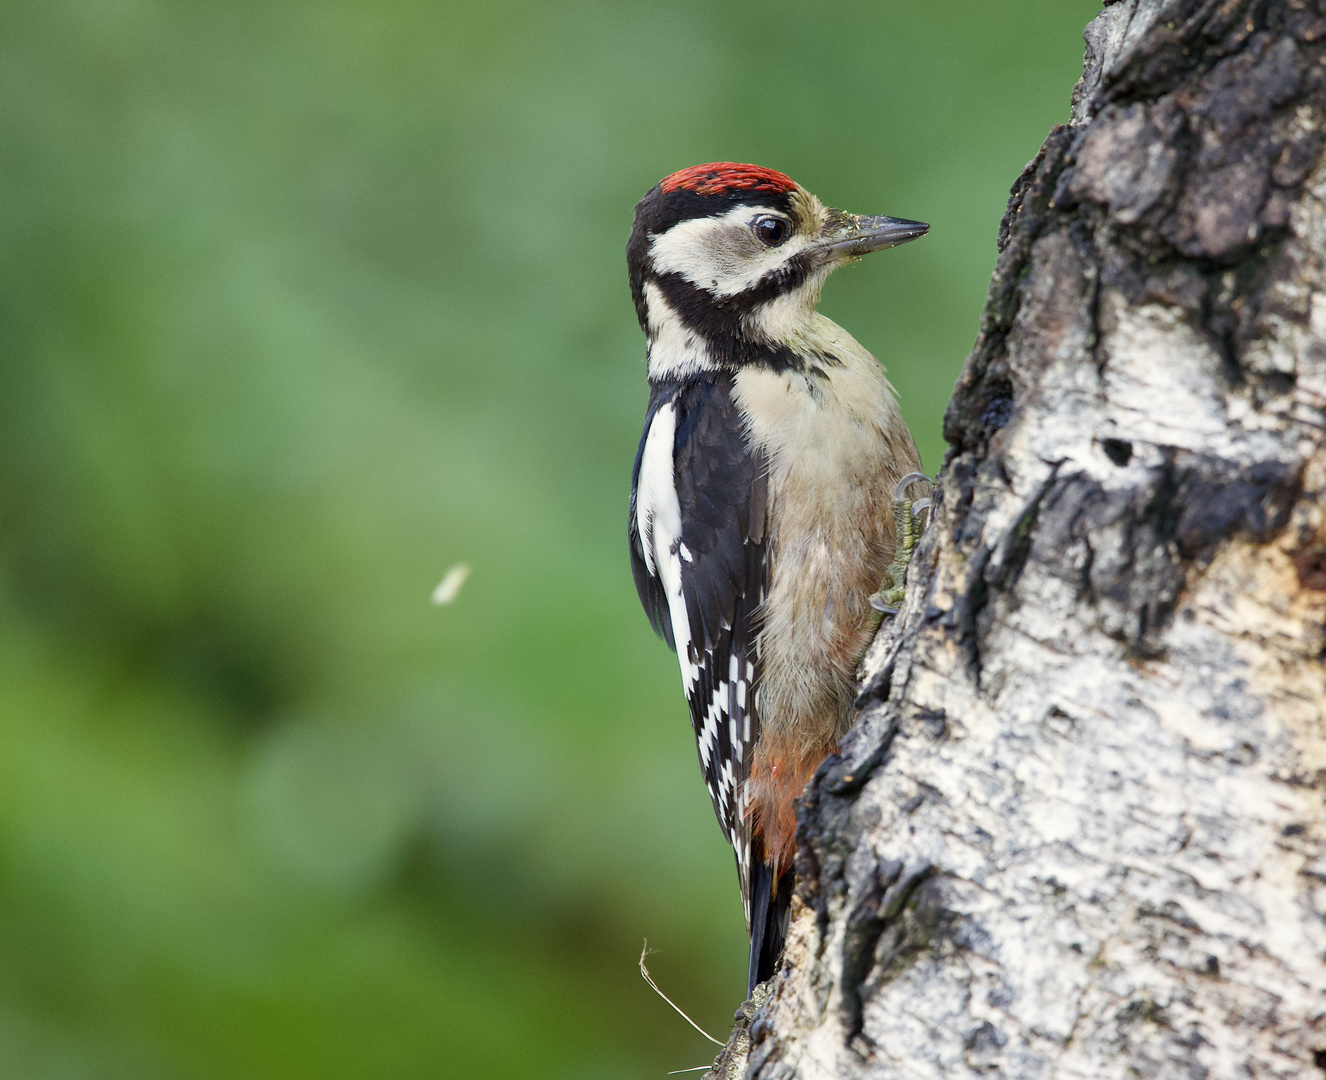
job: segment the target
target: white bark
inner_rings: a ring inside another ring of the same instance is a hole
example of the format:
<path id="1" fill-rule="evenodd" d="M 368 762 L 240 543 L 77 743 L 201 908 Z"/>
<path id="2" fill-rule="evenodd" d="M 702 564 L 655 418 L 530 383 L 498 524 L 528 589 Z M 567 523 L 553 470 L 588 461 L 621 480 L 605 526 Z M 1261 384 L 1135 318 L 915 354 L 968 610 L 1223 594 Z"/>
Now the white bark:
<path id="1" fill-rule="evenodd" d="M 1070 127 L 1056 130 L 1015 189 L 983 326 L 947 417 L 950 443 L 934 521 L 911 572 L 905 609 L 883 628 L 863 667 L 864 709 L 844 748 L 813 781 L 800 817 L 799 896 L 783 970 L 749 1024 L 749 1076 L 763 1080 L 830 1077 L 1303 1078 L 1326 1076 L 1326 359 L 1326 22 L 1303 0 L 1126 0 L 1108 7 L 1088 30 L 1089 54 Z M 742 1076 L 747 1054 L 736 1045 L 711 1075 Z"/>

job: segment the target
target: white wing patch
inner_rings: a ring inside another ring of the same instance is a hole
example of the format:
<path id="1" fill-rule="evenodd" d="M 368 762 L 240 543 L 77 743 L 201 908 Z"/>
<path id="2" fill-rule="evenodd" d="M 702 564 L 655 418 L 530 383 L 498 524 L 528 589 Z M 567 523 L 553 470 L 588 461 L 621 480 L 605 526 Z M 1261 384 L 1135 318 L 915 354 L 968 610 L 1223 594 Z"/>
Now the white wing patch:
<path id="1" fill-rule="evenodd" d="M 711 761 L 718 752 L 718 733 L 723 711 L 719 690 L 715 691 L 705 713 L 703 726 L 698 736 L 698 747 L 702 765 L 707 771 Z"/>
<path id="2" fill-rule="evenodd" d="M 675 489 L 673 454 L 676 420 L 674 405 L 670 402 L 659 407 L 654 416 L 647 436 L 637 483 L 636 526 L 648 570 L 651 574 L 662 575 L 655 557 L 653 535 L 655 524 L 675 537 L 680 535 L 680 510 Z"/>
<path id="3" fill-rule="evenodd" d="M 659 407 L 654 416 L 645 444 L 637 486 L 636 525 L 648 570 L 658 577 L 666 595 L 683 682 L 683 688 L 689 694 L 698 676 L 698 669 L 691 660 L 690 624 L 682 595 L 681 520 L 680 508 L 675 486 L 674 453 L 676 414 L 674 405 L 670 402 Z"/>

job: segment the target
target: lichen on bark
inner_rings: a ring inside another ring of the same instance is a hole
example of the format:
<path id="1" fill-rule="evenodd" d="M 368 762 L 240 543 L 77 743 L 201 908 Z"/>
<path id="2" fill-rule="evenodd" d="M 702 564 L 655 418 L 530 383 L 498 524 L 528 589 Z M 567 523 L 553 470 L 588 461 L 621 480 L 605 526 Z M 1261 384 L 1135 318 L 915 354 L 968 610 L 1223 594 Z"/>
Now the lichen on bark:
<path id="1" fill-rule="evenodd" d="M 1311 0 L 1124 0 L 1109 5 L 1087 30 L 1088 52 L 1070 123 L 1054 130 L 1013 189 L 982 323 L 944 422 L 950 449 L 938 482 L 933 522 L 913 564 L 904 609 L 884 626 L 862 668 L 861 717 L 809 787 L 799 815 L 798 902 L 782 970 L 748 1020 L 748 1075 L 759 1080 L 830 1077 L 1318 1077 L 1326 1075 L 1326 172 L 1326 9 Z M 744 1053 L 732 1047 L 722 1075 L 740 1075 Z"/>

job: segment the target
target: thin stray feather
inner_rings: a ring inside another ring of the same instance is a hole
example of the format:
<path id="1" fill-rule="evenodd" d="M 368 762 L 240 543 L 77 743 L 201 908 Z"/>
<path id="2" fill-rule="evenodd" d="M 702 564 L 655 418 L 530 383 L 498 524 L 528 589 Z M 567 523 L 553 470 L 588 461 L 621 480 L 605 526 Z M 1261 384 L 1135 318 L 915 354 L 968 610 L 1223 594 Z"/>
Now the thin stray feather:
<path id="1" fill-rule="evenodd" d="M 697 1024 L 665 994 L 657 985 L 648 971 L 645 963 L 645 959 L 649 952 L 646 939 L 643 946 L 639 961 L 639 968 L 642 976 L 651 988 L 675 1011 L 693 1028 L 711 1042 L 720 1047 L 726 1045 L 712 1036 Z M 680 1072 L 697 1071 L 695 1068 L 686 1070 L 677 1070 Z"/>

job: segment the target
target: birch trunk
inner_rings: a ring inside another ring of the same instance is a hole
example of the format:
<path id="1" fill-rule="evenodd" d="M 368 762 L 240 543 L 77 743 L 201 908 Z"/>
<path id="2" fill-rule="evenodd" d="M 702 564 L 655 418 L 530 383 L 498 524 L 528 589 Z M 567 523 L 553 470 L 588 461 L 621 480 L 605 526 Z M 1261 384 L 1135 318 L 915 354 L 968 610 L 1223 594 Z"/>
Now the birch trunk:
<path id="1" fill-rule="evenodd" d="M 1321 1078 L 1326 1073 L 1326 392 L 1326 8 L 1320 0 L 1125 0 L 1108 5 L 1087 30 L 1088 54 L 1069 125 L 1055 129 L 1013 189 L 982 325 L 945 420 L 949 443 L 933 522 L 910 573 L 905 608 L 884 626 L 864 665 L 860 721 L 810 786 L 800 815 L 799 895 L 783 969 L 756 999 L 711 1076 L 782 1080 L 830 1077 Z"/>

